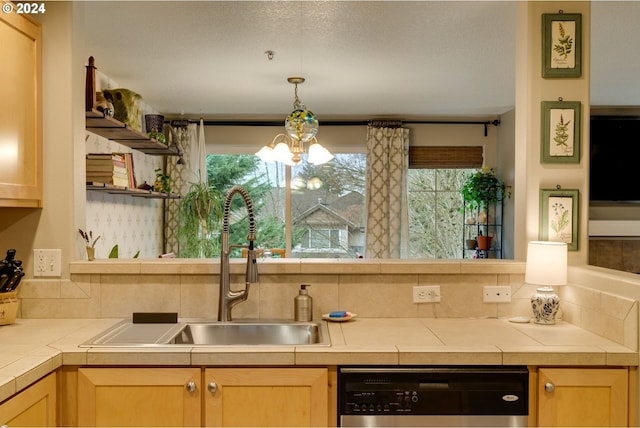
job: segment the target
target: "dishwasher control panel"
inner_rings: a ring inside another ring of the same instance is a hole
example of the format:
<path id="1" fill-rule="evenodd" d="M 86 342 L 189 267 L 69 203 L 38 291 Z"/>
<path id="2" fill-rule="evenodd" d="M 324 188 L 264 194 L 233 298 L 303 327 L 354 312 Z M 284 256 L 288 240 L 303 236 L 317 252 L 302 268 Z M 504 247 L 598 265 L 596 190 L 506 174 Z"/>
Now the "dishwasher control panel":
<path id="1" fill-rule="evenodd" d="M 387 391 L 351 391 L 346 395 L 348 409 L 350 414 L 377 413 L 410 413 L 419 401 L 418 391 L 414 390 L 391 390 Z"/>
<path id="2" fill-rule="evenodd" d="M 339 415 L 528 415 L 528 371 L 526 367 L 396 367 L 380 367 L 340 367 L 338 379 L 339 389 Z"/>

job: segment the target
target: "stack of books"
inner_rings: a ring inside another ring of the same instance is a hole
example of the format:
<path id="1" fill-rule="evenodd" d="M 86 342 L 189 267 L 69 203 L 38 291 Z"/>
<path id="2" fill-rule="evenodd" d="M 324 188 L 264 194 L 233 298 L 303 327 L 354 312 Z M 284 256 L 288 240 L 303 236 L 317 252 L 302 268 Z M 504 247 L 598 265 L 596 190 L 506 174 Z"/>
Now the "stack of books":
<path id="1" fill-rule="evenodd" d="M 135 189 L 136 185 L 133 170 L 133 161 L 131 153 L 91 153 L 86 155 L 86 181 L 92 183 L 99 183 Z"/>

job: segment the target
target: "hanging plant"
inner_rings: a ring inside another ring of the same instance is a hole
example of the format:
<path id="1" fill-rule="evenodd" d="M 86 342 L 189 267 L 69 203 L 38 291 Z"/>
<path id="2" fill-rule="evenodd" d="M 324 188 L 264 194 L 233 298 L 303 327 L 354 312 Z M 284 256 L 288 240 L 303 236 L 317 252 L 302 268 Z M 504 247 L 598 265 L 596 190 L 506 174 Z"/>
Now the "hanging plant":
<path id="1" fill-rule="evenodd" d="M 219 243 L 214 236 L 218 229 L 223 213 L 222 204 L 223 198 L 216 188 L 205 183 L 191 183 L 188 192 L 181 198 L 179 206 L 180 223 L 178 231 L 178 236 L 180 243 L 180 256 L 184 258 L 210 258 L 219 254 Z"/>
<path id="2" fill-rule="evenodd" d="M 467 203 L 470 209 L 475 209 L 481 207 L 486 207 L 487 205 L 509 197 L 510 195 L 510 187 L 507 186 L 497 178 L 493 169 L 488 167 L 483 167 L 470 175 L 464 183 L 460 191 L 464 202 Z"/>

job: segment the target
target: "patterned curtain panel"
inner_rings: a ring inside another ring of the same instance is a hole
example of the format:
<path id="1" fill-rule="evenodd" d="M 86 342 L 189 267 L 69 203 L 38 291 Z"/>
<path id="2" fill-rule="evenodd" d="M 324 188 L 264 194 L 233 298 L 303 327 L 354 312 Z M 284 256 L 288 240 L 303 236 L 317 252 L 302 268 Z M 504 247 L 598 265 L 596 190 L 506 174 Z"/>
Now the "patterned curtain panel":
<path id="1" fill-rule="evenodd" d="M 200 157 L 198 125 L 190 122 L 186 127 L 171 127 L 170 137 L 173 139 L 169 142 L 177 141 L 182 155 L 181 157 L 175 156 L 171 156 L 167 157 L 167 174 L 172 178 L 172 192 L 184 196 L 188 190 L 190 183 L 196 182 L 199 178 L 198 170 L 200 169 Z M 178 214 L 180 199 L 169 199 L 165 201 L 165 253 L 175 253 L 178 257 L 180 253 L 179 243 L 177 237 L 177 232 L 179 223 Z"/>
<path id="2" fill-rule="evenodd" d="M 407 182 L 409 135 L 409 129 L 402 128 L 399 124 L 371 122 L 367 130 L 367 171 L 366 184 L 367 206 L 366 241 L 365 254 L 366 258 L 402 258 L 408 254 L 408 219 Z"/>

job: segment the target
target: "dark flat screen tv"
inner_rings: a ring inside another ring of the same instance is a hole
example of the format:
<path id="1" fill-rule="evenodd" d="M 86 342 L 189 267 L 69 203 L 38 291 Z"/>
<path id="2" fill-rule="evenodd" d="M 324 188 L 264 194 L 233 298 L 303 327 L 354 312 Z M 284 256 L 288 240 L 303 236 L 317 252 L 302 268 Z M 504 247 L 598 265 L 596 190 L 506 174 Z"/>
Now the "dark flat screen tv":
<path id="1" fill-rule="evenodd" d="M 590 201 L 598 203 L 640 203 L 640 116 L 592 116 L 590 123 Z"/>

